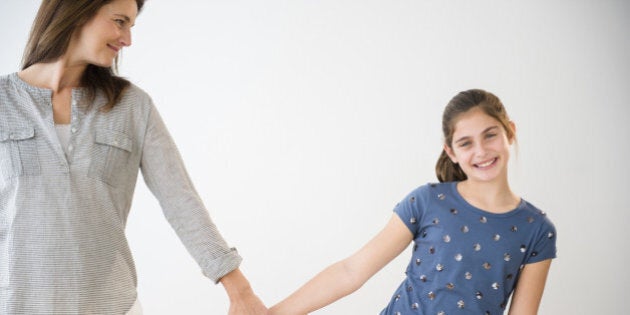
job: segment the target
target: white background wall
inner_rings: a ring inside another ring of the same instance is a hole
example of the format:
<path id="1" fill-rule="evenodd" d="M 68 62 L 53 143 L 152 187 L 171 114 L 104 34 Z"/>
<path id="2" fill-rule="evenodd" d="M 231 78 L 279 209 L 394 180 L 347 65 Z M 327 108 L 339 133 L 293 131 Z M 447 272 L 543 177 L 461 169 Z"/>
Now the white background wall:
<path id="1" fill-rule="evenodd" d="M 195 184 L 225 238 L 245 257 L 242 268 L 261 297 L 271 306 L 327 265 L 354 252 L 385 224 L 394 205 L 414 187 L 436 179 L 432 170 L 441 145 L 440 119 L 443 107 L 459 90 L 480 87 L 499 95 L 518 127 L 519 147 L 511 164 L 511 182 L 517 193 L 547 211 L 559 231 L 558 258 L 553 262 L 540 314 L 625 314 L 630 275 L 626 270 L 630 257 L 626 244 L 630 222 L 628 147 L 630 107 L 630 4 L 625 0 L 503 1 L 303 1 L 177 1 L 149 0 L 134 29 L 134 45 L 125 51 L 120 72 L 152 95 L 181 151 Z M 158 204 L 140 181 L 127 228 L 139 275 L 139 292 L 146 314 L 223 314 L 229 303 L 223 289 L 206 280 L 163 218 Z M 410 254 L 407 250 L 356 293 L 315 314 L 376 314 L 384 307 L 401 280 Z M 34 0 L 0 0 L 0 73 L 16 72 L 31 23 L 39 3 Z"/>

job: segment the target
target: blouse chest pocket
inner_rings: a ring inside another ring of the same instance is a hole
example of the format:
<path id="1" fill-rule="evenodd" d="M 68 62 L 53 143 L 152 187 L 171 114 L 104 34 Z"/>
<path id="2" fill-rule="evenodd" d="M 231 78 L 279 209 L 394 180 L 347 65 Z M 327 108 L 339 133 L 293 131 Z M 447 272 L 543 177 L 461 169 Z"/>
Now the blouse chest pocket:
<path id="1" fill-rule="evenodd" d="M 30 127 L 10 130 L 0 130 L 0 176 L 5 179 L 21 176 L 26 176 L 39 175 L 41 171 L 40 167 L 37 143 L 34 128 Z"/>
<path id="2" fill-rule="evenodd" d="M 124 179 L 128 168 L 129 159 L 132 151 L 133 142 L 131 138 L 125 134 L 121 132 L 110 130 L 97 130 L 95 137 L 91 156 L 91 160 L 88 172 L 88 177 L 100 180 L 112 186 L 119 186 Z"/>

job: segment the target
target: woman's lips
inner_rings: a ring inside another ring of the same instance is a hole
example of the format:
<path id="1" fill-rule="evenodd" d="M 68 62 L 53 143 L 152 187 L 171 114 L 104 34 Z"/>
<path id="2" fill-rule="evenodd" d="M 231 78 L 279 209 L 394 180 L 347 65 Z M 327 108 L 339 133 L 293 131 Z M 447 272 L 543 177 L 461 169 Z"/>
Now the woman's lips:
<path id="1" fill-rule="evenodd" d="M 107 46 L 111 49 L 117 53 L 117 52 L 121 49 L 117 47 L 109 44 Z"/>

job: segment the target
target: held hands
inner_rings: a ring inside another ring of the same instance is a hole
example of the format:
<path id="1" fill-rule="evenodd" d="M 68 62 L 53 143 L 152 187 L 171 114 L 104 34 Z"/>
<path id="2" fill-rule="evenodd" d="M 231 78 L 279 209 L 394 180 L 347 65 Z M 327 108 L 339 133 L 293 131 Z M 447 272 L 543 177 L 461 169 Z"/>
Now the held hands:
<path id="1" fill-rule="evenodd" d="M 268 310 L 259 298 L 251 291 L 251 294 L 247 294 L 236 300 L 231 300 L 228 315 L 268 315 Z"/>
<path id="2" fill-rule="evenodd" d="M 223 285 L 230 299 L 230 306 L 228 315 L 267 315 L 268 311 L 266 306 L 262 302 L 254 293 L 249 283 L 238 268 L 223 277 L 220 281 Z"/>

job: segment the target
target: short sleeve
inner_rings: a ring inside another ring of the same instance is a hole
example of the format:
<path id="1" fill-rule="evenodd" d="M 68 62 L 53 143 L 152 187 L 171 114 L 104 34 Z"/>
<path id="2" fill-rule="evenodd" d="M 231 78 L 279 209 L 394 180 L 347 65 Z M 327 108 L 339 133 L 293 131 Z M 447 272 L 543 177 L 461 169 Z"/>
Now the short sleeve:
<path id="1" fill-rule="evenodd" d="M 413 234 L 415 236 L 419 231 L 425 210 L 427 209 L 429 197 L 429 185 L 424 185 L 417 188 L 410 193 L 394 207 L 394 211 Z"/>
<path id="2" fill-rule="evenodd" d="M 533 243 L 533 248 L 529 252 L 529 256 L 525 263 L 529 264 L 542 261 L 544 260 L 556 258 L 556 241 L 557 237 L 556 233 L 556 229 L 553 223 L 543 214 L 543 222 L 539 230 Z"/>

